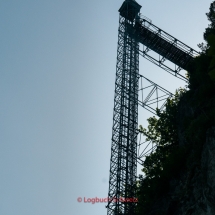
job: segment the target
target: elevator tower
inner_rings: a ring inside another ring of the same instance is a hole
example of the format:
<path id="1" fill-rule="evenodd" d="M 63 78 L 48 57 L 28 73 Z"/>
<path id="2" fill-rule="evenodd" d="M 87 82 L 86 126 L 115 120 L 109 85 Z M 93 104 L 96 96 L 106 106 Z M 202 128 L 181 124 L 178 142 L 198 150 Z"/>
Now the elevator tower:
<path id="1" fill-rule="evenodd" d="M 140 12 L 141 6 L 134 0 L 125 0 L 119 10 L 119 18 L 118 39 L 116 72 L 113 119 L 111 152 L 110 169 L 109 188 L 107 210 L 107 215 L 135 215 L 136 180 L 137 164 L 138 157 L 137 152 L 138 117 L 138 105 L 139 79 L 144 76 L 139 75 L 139 55 L 140 55 L 173 75 L 187 82 L 187 78 L 180 73 L 181 70 L 186 70 L 193 60 L 199 53 L 174 37 L 154 25 L 147 19 L 141 17 Z M 154 91 L 152 91 L 141 104 L 142 107 L 146 106 L 150 109 L 148 101 Z M 154 89 L 158 89 L 158 85 L 149 80 L 154 87 Z M 152 51 L 158 55 L 157 59 L 148 51 Z M 166 61 L 172 62 L 173 67 L 166 63 Z M 139 47 L 143 44 L 143 50 Z M 162 91 L 166 91 L 162 87 Z M 158 103 L 158 95 L 156 99 Z"/>
<path id="2" fill-rule="evenodd" d="M 124 2 L 119 10 L 120 14 L 119 21 L 118 37 L 117 60 L 116 71 L 115 90 L 114 103 L 113 126 L 112 135 L 111 158 L 110 170 L 109 191 L 108 198 L 109 196 L 108 209 L 108 215 L 119 214 L 127 215 L 134 214 L 135 203 L 121 201 L 122 198 L 127 200 L 135 197 L 135 192 L 137 164 L 137 139 L 138 117 L 138 93 L 139 71 L 139 45 L 135 37 L 129 37 L 128 26 L 135 26 L 135 21 L 138 16 L 141 6 L 133 0 L 126 0 Z"/>

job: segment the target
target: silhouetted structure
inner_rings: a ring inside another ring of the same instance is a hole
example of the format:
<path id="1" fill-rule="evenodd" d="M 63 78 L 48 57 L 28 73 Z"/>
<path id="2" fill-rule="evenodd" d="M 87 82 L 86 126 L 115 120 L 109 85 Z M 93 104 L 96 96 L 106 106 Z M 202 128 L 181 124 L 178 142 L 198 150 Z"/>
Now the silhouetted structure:
<path id="1" fill-rule="evenodd" d="M 149 106 L 153 103 L 150 99 L 151 95 L 156 91 L 157 97 L 154 102 L 163 101 L 158 95 L 158 90 L 163 91 L 167 95 L 166 99 L 173 95 L 166 90 L 147 79 L 154 88 L 144 100 L 138 102 L 139 83 L 140 78 L 146 78 L 139 75 L 139 53 L 147 59 L 169 72 L 185 80 L 187 79 L 179 74 L 179 70 L 188 68 L 186 67 L 198 53 L 189 47 L 152 24 L 147 20 L 140 17 L 140 10 L 141 6 L 134 0 L 125 0 L 119 10 L 120 14 L 119 21 L 118 40 L 116 74 L 114 104 L 113 125 L 112 138 L 111 155 L 110 168 L 109 191 L 108 195 L 109 199 L 107 207 L 107 215 L 135 215 L 135 202 L 123 202 L 121 198 L 133 201 L 136 196 L 136 183 L 137 161 L 138 157 L 137 152 L 138 118 L 138 103 L 142 106 L 151 111 L 156 111 Z M 147 53 L 150 49 L 163 56 L 157 60 Z M 165 64 L 165 60 L 169 60 L 178 66 L 173 69 Z M 142 43 L 146 48 L 141 51 L 138 43 Z M 141 90 L 145 89 L 141 85 Z"/>

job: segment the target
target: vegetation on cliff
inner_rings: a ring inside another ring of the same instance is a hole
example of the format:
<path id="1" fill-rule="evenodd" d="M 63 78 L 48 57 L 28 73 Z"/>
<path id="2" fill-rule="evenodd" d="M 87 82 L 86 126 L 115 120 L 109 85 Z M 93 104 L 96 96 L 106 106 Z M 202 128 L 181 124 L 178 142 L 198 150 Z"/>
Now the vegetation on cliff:
<path id="1" fill-rule="evenodd" d="M 156 151 L 150 155 L 146 157 L 143 167 L 145 178 L 138 182 L 138 199 L 137 214 L 169 214 L 166 212 L 155 208 L 155 205 L 159 206 L 159 203 L 170 190 L 170 181 L 179 177 L 183 171 L 191 171 L 198 167 L 200 162 L 202 146 L 205 142 L 206 135 L 206 131 L 210 128 L 215 125 L 215 0 L 210 5 L 209 13 L 206 14 L 210 23 L 204 33 L 204 38 L 205 42 L 198 45 L 202 52 L 189 66 L 187 69 L 189 81 L 188 88 L 177 90 L 174 98 L 167 101 L 166 107 L 165 111 L 161 112 L 157 111 L 158 118 L 152 117 L 148 119 L 148 128 L 146 129 L 140 126 L 140 130 L 157 145 Z M 184 194 L 182 189 L 181 196 Z"/>

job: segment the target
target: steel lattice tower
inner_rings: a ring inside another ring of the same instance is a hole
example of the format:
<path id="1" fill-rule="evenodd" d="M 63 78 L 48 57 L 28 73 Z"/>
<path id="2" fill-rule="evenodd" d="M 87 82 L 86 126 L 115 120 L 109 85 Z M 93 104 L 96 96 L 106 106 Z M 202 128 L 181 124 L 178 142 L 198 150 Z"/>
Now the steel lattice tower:
<path id="1" fill-rule="evenodd" d="M 128 30 L 128 25 L 135 26 L 135 18 L 138 14 L 141 6 L 132 0 L 126 0 L 119 10 L 120 14 L 119 21 L 118 39 L 117 58 L 115 89 L 114 103 L 113 126 L 112 135 L 111 158 L 110 170 L 109 191 L 108 197 L 110 198 L 107 206 L 108 210 L 108 215 L 116 215 L 120 214 L 127 215 L 133 215 L 135 211 L 135 203 L 119 201 L 122 198 L 126 200 L 135 198 L 135 194 L 137 163 L 137 139 L 138 117 L 138 92 L 139 70 L 139 45 L 135 37 L 129 37 Z"/>

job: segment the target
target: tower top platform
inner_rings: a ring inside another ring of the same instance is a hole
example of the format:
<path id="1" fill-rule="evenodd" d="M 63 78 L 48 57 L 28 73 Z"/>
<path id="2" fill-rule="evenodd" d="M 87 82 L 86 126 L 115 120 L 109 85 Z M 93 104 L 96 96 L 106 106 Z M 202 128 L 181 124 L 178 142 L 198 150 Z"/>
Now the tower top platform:
<path id="1" fill-rule="evenodd" d="M 119 10 L 121 16 L 122 16 L 130 21 L 133 21 L 138 13 L 140 12 L 140 9 L 142 6 L 138 4 L 135 0 L 125 0 Z"/>

